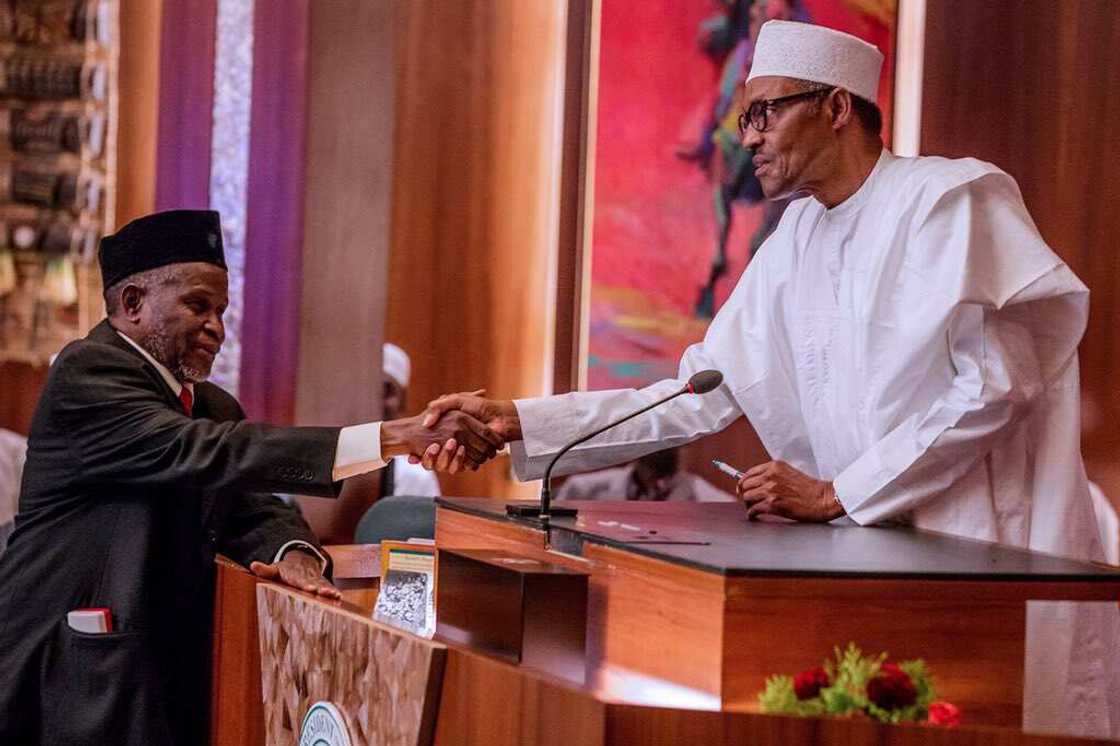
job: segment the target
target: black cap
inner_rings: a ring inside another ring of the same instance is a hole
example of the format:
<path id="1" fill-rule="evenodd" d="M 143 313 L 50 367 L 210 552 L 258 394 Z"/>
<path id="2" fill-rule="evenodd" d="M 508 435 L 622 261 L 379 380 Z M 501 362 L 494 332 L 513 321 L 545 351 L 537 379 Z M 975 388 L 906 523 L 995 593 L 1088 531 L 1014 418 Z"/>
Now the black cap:
<path id="1" fill-rule="evenodd" d="M 219 213 L 208 210 L 173 210 L 151 214 L 131 221 L 116 233 L 101 238 L 99 256 L 104 288 L 108 288 L 117 282 L 136 273 L 176 263 L 205 262 L 226 269 Z"/>

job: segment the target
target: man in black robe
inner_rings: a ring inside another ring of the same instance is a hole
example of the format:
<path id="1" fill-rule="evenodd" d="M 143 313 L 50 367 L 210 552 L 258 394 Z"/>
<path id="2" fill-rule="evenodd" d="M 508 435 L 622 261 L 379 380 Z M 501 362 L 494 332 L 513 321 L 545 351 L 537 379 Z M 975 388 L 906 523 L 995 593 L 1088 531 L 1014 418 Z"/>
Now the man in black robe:
<path id="1" fill-rule="evenodd" d="M 173 211 L 143 217 L 102 240 L 100 255 L 108 316 L 83 339 L 66 346 L 52 366 L 33 421 L 15 529 L 0 563 L 0 744 L 125 744 L 149 746 L 206 743 L 215 553 L 225 554 L 263 576 L 330 597 L 339 595 L 326 578 L 330 561 L 299 514 L 268 493 L 275 491 L 335 496 L 341 479 L 380 467 L 392 456 L 421 452 L 432 443 L 443 444 L 442 465 L 451 470 L 476 466 L 493 455 L 498 438 L 470 417 L 437 430 L 423 428 L 417 418 L 347 427 L 279 427 L 247 422 L 237 400 L 206 380 L 224 338 L 222 314 L 227 304 L 227 278 L 217 213 L 202 211 Z M 72 628 L 69 611 L 99 609 L 112 631 L 91 633 Z"/>

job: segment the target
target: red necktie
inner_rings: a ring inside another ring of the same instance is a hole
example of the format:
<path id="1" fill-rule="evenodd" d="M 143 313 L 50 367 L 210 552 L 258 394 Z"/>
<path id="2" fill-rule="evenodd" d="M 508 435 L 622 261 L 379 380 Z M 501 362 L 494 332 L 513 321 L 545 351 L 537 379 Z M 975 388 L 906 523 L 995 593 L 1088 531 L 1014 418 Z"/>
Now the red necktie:
<path id="1" fill-rule="evenodd" d="M 192 415 L 193 397 L 189 389 L 188 390 L 185 386 L 181 389 L 179 397 L 185 414 L 189 417 Z"/>

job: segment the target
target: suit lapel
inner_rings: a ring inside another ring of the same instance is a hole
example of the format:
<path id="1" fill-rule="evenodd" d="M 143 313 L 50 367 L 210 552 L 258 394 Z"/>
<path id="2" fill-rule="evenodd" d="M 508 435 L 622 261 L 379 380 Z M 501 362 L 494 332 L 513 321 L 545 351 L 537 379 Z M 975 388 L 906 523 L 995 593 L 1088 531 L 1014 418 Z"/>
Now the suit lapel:
<path id="1" fill-rule="evenodd" d="M 221 525 L 224 521 L 224 515 L 220 513 L 215 521 L 213 515 L 219 501 L 219 493 L 209 490 L 199 492 L 200 524 L 204 530 L 210 525 Z M 192 418 L 214 420 L 214 408 L 208 390 L 209 385 L 205 383 L 195 384 Z M 224 504 L 228 505 L 230 501 L 226 500 Z"/>
<path id="2" fill-rule="evenodd" d="M 179 412 L 183 411 L 181 403 L 162 376 L 143 355 L 122 338 L 106 318 L 90 331 L 88 338 L 97 342 L 112 345 L 129 353 L 142 362 L 145 370 L 154 383 L 163 394 L 167 404 Z M 205 385 L 196 385 L 192 419 L 212 419 L 212 414 L 210 404 Z M 215 506 L 218 495 L 212 491 L 203 491 L 199 493 L 198 512 L 200 526 L 204 528 L 208 523 Z"/>
<path id="3" fill-rule="evenodd" d="M 171 389 L 160 373 L 144 356 L 125 340 L 119 334 L 111 325 L 108 319 L 104 319 L 92 329 L 88 335 L 88 339 L 101 343 L 112 345 L 128 353 L 141 361 L 144 369 L 164 397 L 169 406 L 181 412 L 182 408 L 180 400 Z"/>

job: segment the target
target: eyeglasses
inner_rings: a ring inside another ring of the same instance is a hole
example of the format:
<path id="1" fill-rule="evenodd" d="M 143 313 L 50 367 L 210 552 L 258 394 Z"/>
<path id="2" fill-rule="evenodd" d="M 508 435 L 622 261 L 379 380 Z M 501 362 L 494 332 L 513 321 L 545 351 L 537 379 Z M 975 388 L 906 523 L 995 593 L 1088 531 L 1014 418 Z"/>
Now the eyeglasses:
<path id="1" fill-rule="evenodd" d="M 745 136 L 748 125 L 760 133 L 766 131 L 769 125 L 768 118 L 769 113 L 775 110 L 780 106 L 811 98 L 829 94 L 834 88 L 825 88 L 790 95 L 772 99 L 764 99 L 753 102 L 748 108 L 741 112 L 738 118 L 739 137 Z"/>

